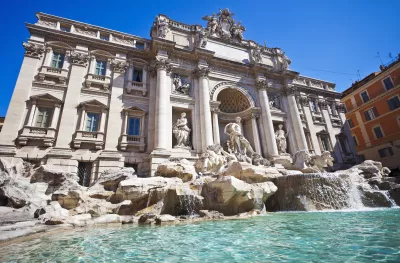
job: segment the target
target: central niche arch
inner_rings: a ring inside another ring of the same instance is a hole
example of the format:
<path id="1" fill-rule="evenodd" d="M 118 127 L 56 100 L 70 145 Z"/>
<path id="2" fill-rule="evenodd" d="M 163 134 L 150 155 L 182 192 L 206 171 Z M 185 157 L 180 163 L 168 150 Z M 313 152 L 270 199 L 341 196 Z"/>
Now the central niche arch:
<path id="1" fill-rule="evenodd" d="M 240 91 L 236 89 L 230 87 L 224 89 L 218 93 L 217 100 L 221 102 L 219 106 L 220 111 L 224 112 L 225 113 L 237 113 L 242 112 L 250 108 L 252 106 L 251 105 L 247 97 Z"/>

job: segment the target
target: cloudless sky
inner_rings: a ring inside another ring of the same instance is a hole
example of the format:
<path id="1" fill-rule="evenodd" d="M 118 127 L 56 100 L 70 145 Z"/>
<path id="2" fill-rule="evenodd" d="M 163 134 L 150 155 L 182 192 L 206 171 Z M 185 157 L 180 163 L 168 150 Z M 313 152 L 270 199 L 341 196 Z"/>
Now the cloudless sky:
<path id="1" fill-rule="evenodd" d="M 0 116 L 5 116 L 22 62 L 24 51 L 22 44 L 29 36 L 24 22 L 36 23 L 35 12 L 43 12 L 143 37 L 149 38 L 150 28 L 157 14 L 162 13 L 174 20 L 190 24 L 207 24 L 200 17 L 218 12 L 219 8 L 228 8 L 235 13 L 235 19 L 242 22 L 246 29 L 244 37 L 262 44 L 266 41 L 268 47 L 281 47 L 292 61 L 291 69 L 298 71 L 303 75 L 334 82 L 338 91 L 343 91 L 359 78 L 357 71 L 358 69 L 362 78 L 371 73 L 379 70 L 380 60 L 377 56 L 378 51 L 384 64 L 390 63 L 389 52 L 395 58 L 400 51 L 400 0 L 310 0 L 276 1 L 264 0 L 250 1 L 238 0 L 224 1 L 208 0 L 196 1 L 120 0 L 112 1 L 98 0 L 94 1 L 74 0 L 61 1 L 35 0 L 2 0 L 0 6 L 2 40 L 0 42 L 0 57 L 2 61 L 0 68 L 1 80 Z"/>

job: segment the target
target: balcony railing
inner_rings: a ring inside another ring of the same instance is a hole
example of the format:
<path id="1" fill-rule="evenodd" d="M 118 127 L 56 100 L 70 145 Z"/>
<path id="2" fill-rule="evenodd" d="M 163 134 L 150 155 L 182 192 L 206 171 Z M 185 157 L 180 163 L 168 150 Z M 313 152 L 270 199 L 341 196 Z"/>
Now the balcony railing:
<path id="1" fill-rule="evenodd" d="M 38 80 L 42 81 L 47 80 L 51 80 L 57 82 L 61 84 L 66 84 L 66 83 L 68 76 L 68 69 L 61 68 L 57 68 L 45 66 L 42 66 L 39 71 L 38 76 Z"/>
<path id="2" fill-rule="evenodd" d="M 145 136 L 135 135 L 131 135 L 123 134 L 121 137 L 120 147 L 123 151 L 130 147 L 138 148 L 140 151 L 144 151 L 146 145 L 145 142 Z"/>
<path id="3" fill-rule="evenodd" d="M 53 146 L 55 140 L 56 134 L 56 129 L 48 127 L 40 127 L 28 126 L 24 126 L 22 132 L 18 137 L 18 141 L 20 145 L 27 145 L 29 140 L 41 141 L 44 146 Z"/>
<path id="4" fill-rule="evenodd" d="M 93 86 L 99 86 L 106 90 L 108 90 L 110 87 L 111 79 L 109 76 L 99 75 L 89 73 L 86 78 L 86 79 L 85 83 L 87 88 L 89 88 Z"/>
<path id="5" fill-rule="evenodd" d="M 95 149 L 102 149 L 104 144 L 104 133 L 102 132 L 94 131 L 96 132 L 86 131 L 76 131 L 75 137 L 73 141 L 73 144 L 75 148 L 81 148 L 82 144 L 82 143 L 94 145 Z"/>
<path id="6" fill-rule="evenodd" d="M 135 91 L 141 92 L 142 94 L 142 96 L 146 96 L 148 91 L 146 83 L 133 81 L 132 80 L 128 80 L 127 82 L 126 80 L 126 90 L 128 94 L 134 94 Z"/>

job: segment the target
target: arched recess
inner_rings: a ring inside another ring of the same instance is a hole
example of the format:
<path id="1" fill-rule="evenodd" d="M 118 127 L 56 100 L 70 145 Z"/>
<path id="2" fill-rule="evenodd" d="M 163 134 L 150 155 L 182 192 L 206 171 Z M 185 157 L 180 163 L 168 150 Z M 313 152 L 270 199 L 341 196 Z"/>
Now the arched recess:
<path id="1" fill-rule="evenodd" d="M 63 42 L 57 41 L 50 41 L 46 43 L 46 46 L 51 47 L 60 48 L 66 50 L 73 50 L 75 49 L 71 46 Z"/>
<path id="2" fill-rule="evenodd" d="M 95 55 L 109 58 L 113 58 L 116 57 L 112 54 L 106 51 L 102 50 L 92 50 L 94 51 L 90 51 L 91 56 L 92 55 Z"/>
<path id="3" fill-rule="evenodd" d="M 245 96 L 246 96 L 250 104 L 250 107 L 255 107 L 255 101 L 253 97 L 251 95 L 248 90 L 243 87 L 239 85 L 235 82 L 222 82 L 218 84 L 211 90 L 210 95 L 211 100 L 216 101 L 217 101 L 217 98 L 220 92 L 226 89 L 231 88 L 240 92 Z"/>

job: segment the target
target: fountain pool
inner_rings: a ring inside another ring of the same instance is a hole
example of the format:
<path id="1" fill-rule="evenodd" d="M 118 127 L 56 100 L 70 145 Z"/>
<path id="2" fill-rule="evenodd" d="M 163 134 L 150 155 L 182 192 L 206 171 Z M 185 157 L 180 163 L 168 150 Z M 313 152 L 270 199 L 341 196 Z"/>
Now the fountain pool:
<path id="1" fill-rule="evenodd" d="M 48 235 L 33 239 L 0 247 L 0 262 L 172 262 L 363 262 L 400 262 L 400 208 L 361 211 L 309 212 L 288 212 L 272 213 L 246 220 L 213 221 L 157 227 L 153 226 L 132 226 L 92 228 L 84 228 Z"/>

